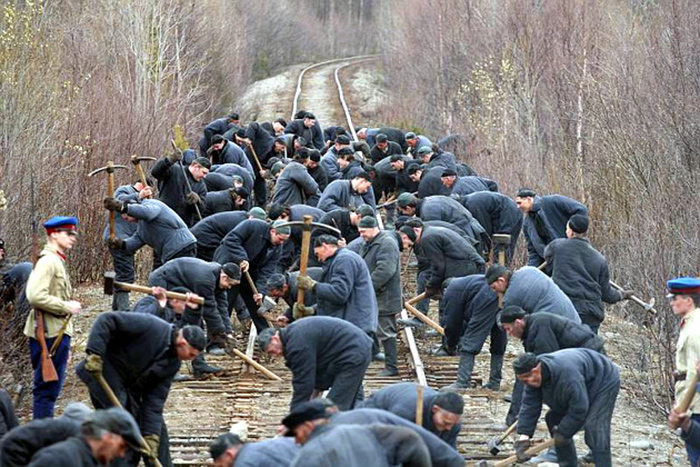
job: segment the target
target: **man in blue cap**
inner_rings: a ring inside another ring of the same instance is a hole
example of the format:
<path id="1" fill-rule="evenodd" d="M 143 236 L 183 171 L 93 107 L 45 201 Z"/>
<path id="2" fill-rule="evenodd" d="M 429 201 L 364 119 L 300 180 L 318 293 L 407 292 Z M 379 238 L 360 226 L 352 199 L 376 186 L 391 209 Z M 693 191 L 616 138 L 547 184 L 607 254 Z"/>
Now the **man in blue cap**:
<path id="1" fill-rule="evenodd" d="M 680 277 L 667 282 L 668 295 L 673 313 L 681 319 L 679 335 L 676 352 L 676 370 L 674 374 L 675 384 L 675 397 L 678 402 L 687 390 L 687 381 L 692 381 L 696 374 L 696 364 L 700 359 L 700 279 L 693 277 Z M 700 422 L 700 398 L 695 394 L 688 409 L 691 421 Z M 686 441 L 686 448 L 691 465 L 697 465 L 700 460 L 700 450 Z"/>
<path id="2" fill-rule="evenodd" d="M 33 396 L 33 418 L 52 418 L 55 403 L 61 390 L 70 349 L 70 337 L 74 331 L 70 318 L 81 311 L 81 303 L 71 299 L 72 289 L 65 265 L 67 251 L 71 249 L 77 240 L 77 229 L 78 219 L 74 217 L 54 216 L 44 223 L 48 240 L 27 282 L 26 289 L 26 298 L 34 310 L 28 314 L 23 333 L 29 337 L 29 343 L 32 366 L 34 373 Z M 49 349 L 53 349 L 53 355 L 49 355 Z"/>

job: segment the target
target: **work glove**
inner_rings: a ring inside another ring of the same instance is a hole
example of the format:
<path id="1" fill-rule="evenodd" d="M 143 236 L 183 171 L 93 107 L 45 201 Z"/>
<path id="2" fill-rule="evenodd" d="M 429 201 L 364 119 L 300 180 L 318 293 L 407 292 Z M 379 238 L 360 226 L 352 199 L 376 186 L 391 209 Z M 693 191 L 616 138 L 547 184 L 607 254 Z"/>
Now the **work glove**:
<path id="1" fill-rule="evenodd" d="M 566 437 L 559 432 L 558 426 L 555 426 L 552 430 L 552 438 L 554 439 L 556 447 L 557 446 L 563 446 L 569 443 L 570 439 L 570 438 Z"/>
<path id="2" fill-rule="evenodd" d="M 108 248 L 112 250 L 123 250 L 126 248 L 126 244 L 122 239 L 118 238 L 108 238 L 107 243 Z"/>
<path id="3" fill-rule="evenodd" d="M 126 213 L 127 209 L 126 205 L 120 201 L 117 200 L 113 197 L 105 197 L 103 201 L 103 205 L 105 209 L 122 213 Z"/>
<path id="4" fill-rule="evenodd" d="M 628 300 L 632 298 L 632 296 L 636 295 L 634 291 L 630 290 L 624 290 L 622 293 L 622 295 L 623 299 Z"/>
<path id="5" fill-rule="evenodd" d="M 182 154 L 179 152 L 177 151 L 174 153 L 166 156 L 166 160 L 167 159 L 173 164 L 182 160 Z"/>
<path id="6" fill-rule="evenodd" d="M 315 314 L 315 310 L 311 307 L 294 303 L 292 308 L 293 316 L 296 319 L 302 318 L 307 316 L 311 316 Z"/>
<path id="7" fill-rule="evenodd" d="M 187 203 L 192 205 L 200 203 L 201 199 L 199 195 L 197 193 L 193 192 L 189 192 L 188 194 L 187 192 L 186 199 Z"/>
<path id="8" fill-rule="evenodd" d="M 442 291 L 440 287 L 435 287 L 427 286 L 425 290 L 426 296 L 426 298 L 431 298 L 437 300 L 441 299 L 442 297 Z"/>
<path id="9" fill-rule="evenodd" d="M 103 370 L 103 361 L 101 356 L 94 354 L 89 354 L 86 360 L 85 367 L 86 371 L 92 374 L 101 374 Z"/>
<path id="10" fill-rule="evenodd" d="M 316 284 L 316 281 L 309 276 L 305 275 L 299 275 L 297 280 L 297 284 L 298 288 L 306 290 L 312 291 Z"/>
<path id="11" fill-rule="evenodd" d="M 530 439 L 524 439 L 515 441 L 515 451 L 518 462 L 525 462 L 533 457 L 525 452 L 530 448 Z"/>
<path id="12" fill-rule="evenodd" d="M 145 440 L 149 450 L 151 459 L 157 459 L 158 455 L 159 448 L 159 444 L 160 440 L 158 435 L 154 434 L 149 434 L 144 436 L 144 440 Z"/>

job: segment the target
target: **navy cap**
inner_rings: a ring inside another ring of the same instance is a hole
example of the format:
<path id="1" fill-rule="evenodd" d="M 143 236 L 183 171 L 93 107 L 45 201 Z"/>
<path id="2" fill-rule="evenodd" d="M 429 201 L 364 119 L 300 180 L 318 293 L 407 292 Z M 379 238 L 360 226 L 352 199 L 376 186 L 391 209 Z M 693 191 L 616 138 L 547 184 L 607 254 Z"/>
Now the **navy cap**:
<path id="1" fill-rule="evenodd" d="M 534 197 L 536 196 L 536 192 L 530 188 L 522 187 L 518 190 L 516 196 L 521 198 L 526 197 Z"/>
<path id="2" fill-rule="evenodd" d="M 431 147 L 427 146 L 422 146 L 418 149 L 417 154 L 419 156 L 423 156 L 428 154 L 433 153 L 433 151 Z"/>
<path id="3" fill-rule="evenodd" d="M 335 143 L 340 144 L 348 145 L 350 144 L 350 140 L 348 136 L 344 135 L 340 135 L 336 137 L 335 142 Z"/>
<path id="4" fill-rule="evenodd" d="M 666 297 L 670 298 L 676 295 L 700 294 L 700 278 L 692 277 L 680 277 L 667 281 L 667 289 L 669 293 Z"/>
<path id="5" fill-rule="evenodd" d="M 443 177 L 456 176 L 457 174 L 455 170 L 449 168 L 442 171 L 441 177 Z"/>
<path id="6" fill-rule="evenodd" d="M 403 160 L 402 154 L 394 154 L 390 156 L 390 162 L 397 162 L 401 160 Z"/>
<path id="7" fill-rule="evenodd" d="M 580 214 L 576 214 L 571 216 L 568 222 L 569 227 L 573 232 L 578 233 L 586 233 L 588 229 L 589 225 L 589 220 L 587 216 Z"/>
<path id="8" fill-rule="evenodd" d="M 417 137 L 415 133 L 413 132 L 407 132 L 405 135 L 405 139 L 413 139 Z"/>
<path id="9" fill-rule="evenodd" d="M 375 140 L 378 143 L 388 142 L 388 137 L 387 135 L 383 133 L 380 133 L 376 135 Z"/>
<path id="10" fill-rule="evenodd" d="M 199 351 L 203 351 L 207 343 L 207 338 L 204 332 L 201 327 L 192 325 L 187 325 L 182 328 L 182 335 L 189 345 Z"/>
<path id="11" fill-rule="evenodd" d="M 54 216 L 47 220 L 43 225 L 46 230 L 48 235 L 49 233 L 64 231 L 73 233 L 77 235 L 77 231 L 78 219 L 75 217 L 58 216 Z"/>
<path id="12" fill-rule="evenodd" d="M 132 415 L 124 409 L 113 407 L 105 410 L 96 410 L 85 422 L 114 434 L 120 435 L 131 448 L 138 450 L 140 445 L 139 440 L 141 436 L 140 431 Z"/>
<path id="13" fill-rule="evenodd" d="M 298 405 L 291 411 L 289 415 L 282 420 L 282 423 L 288 430 L 284 436 L 294 436 L 294 431 L 296 427 L 305 422 L 320 419 L 325 419 L 329 418 L 324 404 L 317 401 L 308 401 Z"/>
<path id="14" fill-rule="evenodd" d="M 349 147 L 342 147 L 344 148 L 340 148 L 337 153 L 340 156 L 349 156 L 354 154 L 354 150 Z"/>

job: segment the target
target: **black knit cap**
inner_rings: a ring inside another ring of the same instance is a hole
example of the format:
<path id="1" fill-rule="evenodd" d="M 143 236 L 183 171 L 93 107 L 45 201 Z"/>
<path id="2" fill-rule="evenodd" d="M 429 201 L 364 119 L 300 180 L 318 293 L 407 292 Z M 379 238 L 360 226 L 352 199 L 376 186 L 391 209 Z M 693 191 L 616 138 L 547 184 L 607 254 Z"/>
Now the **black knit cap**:
<path id="1" fill-rule="evenodd" d="M 215 135 L 211 138 L 211 145 L 220 143 L 224 141 L 224 137 L 221 135 L 217 135 L 219 134 Z"/>
<path id="2" fill-rule="evenodd" d="M 536 196 L 536 192 L 530 188 L 522 187 L 518 190 L 516 196 L 521 198 L 526 197 L 534 197 Z"/>
<path id="3" fill-rule="evenodd" d="M 325 405 L 317 401 L 308 401 L 297 405 L 290 413 L 289 415 L 282 420 L 282 424 L 289 430 L 285 433 L 285 436 L 295 436 L 294 432 L 296 427 L 305 422 L 320 419 L 325 419 L 329 418 Z"/>
<path id="4" fill-rule="evenodd" d="M 278 118 L 274 121 L 280 124 L 285 127 L 287 126 L 287 123 L 285 119 L 281 117 L 279 118 Z"/>
<path id="5" fill-rule="evenodd" d="M 236 264 L 232 262 L 228 262 L 223 265 L 221 270 L 232 280 L 240 280 L 241 276 L 241 271 L 240 267 Z"/>
<path id="6" fill-rule="evenodd" d="M 457 172 L 455 170 L 451 169 L 446 169 L 442 171 L 441 177 L 457 176 Z"/>
<path id="7" fill-rule="evenodd" d="M 367 172 L 363 171 L 361 172 L 360 172 L 353 178 L 355 179 L 360 178 L 370 182 L 372 181 L 371 177 Z"/>
<path id="8" fill-rule="evenodd" d="M 245 128 L 239 128 L 236 132 L 235 134 L 240 138 L 246 138 L 246 132 Z"/>
<path id="9" fill-rule="evenodd" d="M 337 136 L 334 142 L 337 144 L 341 144 L 348 145 L 350 144 L 350 140 L 348 136 L 344 135 L 341 135 Z"/>
<path id="10" fill-rule="evenodd" d="M 586 233 L 588 229 L 589 225 L 589 220 L 587 216 L 579 214 L 574 214 L 576 215 L 571 216 L 568 222 L 569 227 L 573 232 L 578 233 Z"/>
<path id="11" fill-rule="evenodd" d="M 487 269 L 485 276 L 485 280 L 488 285 L 490 285 L 494 282 L 499 278 L 505 276 L 508 270 L 505 266 L 498 264 L 494 264 Z"/>
<path id="12" fill-rule="evenodd" d="M 459 415 L 462 415 L 464 407 L 464 403 L 461 396 L 453 392 L 440 392 L 435 398 L 433 402 L 435 406 L 439 407 L 448 412 Z"/>
<path id="13" fill-rule="evenodd" d="M 311 161 L 316 162 L 320 162 L 321 158 L 320 152 L 317 150 L 311 150 L 310 153 L 309 157 Z"/>
<path id="14" fill-rule="evenodd" d="M 357 213 L 362 217 L 372 216 L 372 218 L 375 214 L 374 210 L 370 205 L 366 204 L 361 204 L 356 210 Z"/>
<path id="15" fill-rule="evenodd" d="M 243 444 L 240 438 L 236 435 L 232 433 L 224 433 L 211 442 L 209 449 L 210 450 L 210 454 L 213 460 L 217 460 L 221 456 L 229 449 Z"/>
<path id="16" fill-rule="evenodd" d="M 353 149 L 349 147 L 342 147 L 344 148 L 340 148 L 337 153 L 340 156 L 346 156 L 353 155 L 354 153 Z"/>
<path id="17" fill-rule="evenodd" d="M 390 162 L 397 162 L 403 160 L 402 154 L 394 154 L 390 156 Z"/>
<path id="18" fill-rule="evenodd" d="M 280 203 L 274 203 L 269 206 L 268 211 L 268 216 L 272 221 L 276 220 L 285 212 L 286 206 Z"/>
<path id="19" fill-rule="evenodd" d="M 182 335 L 189 345 L 194 348 L 202 352 L 206 346 L 207 340 L 206 336 L 204 332 L 200 327 L 192 325 L 187 325 L 182 328 Z"/>
<path id="20" fill-rule="evenodd" d="M 504 307 L 500 314 L 500 323 L 512 323 L 518 319 L 522 319 L 527 313 L 519 306 L 511 305 Z"/>
<path id="21" fill-rule="evenodd" d="M 411 241 L 415 243 L 417 237 L 415 231 L 410 227 L 406 226 L 402 226 L 399 230 L 399 232 L 407 236 Z"/>
<path id="22" fill-rule="evenodd" d="M 315 120 L 316 118 L 314 114 L 310 112 L 306 112 L 306 115 L 305 113 L 304 118 L 314 119 Z"/>
<path id="23" fill-rule="evenodd" d="M 530 352 L 519 355 L 513 363 L 513 367 L 516 375 L 525 374 L 529 372 L 539 364 L 539 362 L 536 355 Z"/>
<path id="24" fill-rule="evenodd" d="M 211 163 L 209 159 L 204 157 L 198 157 L 191 162 L 195 163 L 207 169 L 211 169 Z"/>
<path id="25" fill-rule="evenodd" d="M 409 175 L 412 175 L 421 170 L 424 170 L 419 165 L 415 164 L 414 164 L 409 167 L 408 172 Z"/>
<path id="26" fill-rule="evenodd" d="M 230 114 L 229 114 L 228 118 L 232 120 L 239 120 L 239 114 L 234 112 Z"/>
<path id="27" fill-rule="evenodd" d="M 377 221 L 374 217 L 370 216 L 366 216 L 361 219 L 358 226 L 360 228 L 375 228 L 378 226 Z"/>
<path id="28" fill-rule="evenodd" d="M 320 247 L 324 244 L 338 245 L 339 240 L 338 238 L 331 235 L 326 234 L 322 234 L 315 238 L 314 243 L 314 248 Z"/>
<path id="29" fill-rule="evenodd" d="M 237 196 L 241 198 L 246 199 L 248 198 L 250 194 L 249 190 L 244 187 L 240 187 L 233 189 L 233 190 Z"/>

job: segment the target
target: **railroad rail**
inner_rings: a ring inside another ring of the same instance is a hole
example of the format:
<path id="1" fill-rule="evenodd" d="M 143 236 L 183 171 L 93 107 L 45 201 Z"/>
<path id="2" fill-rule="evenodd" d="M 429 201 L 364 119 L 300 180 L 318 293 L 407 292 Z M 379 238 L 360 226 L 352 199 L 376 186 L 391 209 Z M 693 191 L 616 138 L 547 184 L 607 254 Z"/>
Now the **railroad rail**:
<path id="1" fill-rule="evenodd" d="M 284 364 L 283 359 L 270 359 L 260 354 L 255 345 L 255 326 L 238 335 L 239 346 L 246 345 L 241 350 L 281 377 L 283 381 L 271 381 L 242 362 L 227 356 L 206 356 L 209 363 L 222 367 L 225 371 L 223 375 L 206 380 L 193 380 L 174 384 L 166 406 L 165 416 L 170 432 L 171 453 L 175 465 L 208 465 L 208 446 L 212 439 L 234 427 L 242 428 L 250 441 L 273 437 L 283 417 L 287 414 L 291 395 L 291 374 Z M 366 395 L 389 384 L 405 381 L 412 381 L 435 388 L 452 383 L 456 377 L 457 359 L 453 357 L 437 357 L 429 354 L 440 342 L 439 337 L 427 335 L 422 329 L 416 332 L 410 328 L 404 328 L 399 335 L 398 376 L 392 377 L 379 376 L 384 363 L 374 361 L 367 370 L 364 386 Z M 470 463 L 483 459 L 498 459 L 487 454 L 486 442 L 500 432 L 499 422 L 506 406 L 500 400 L 501 394 L 489 391 L 473 390 L 466 395 L 462 430 L 458 439 L 458 449 Z M 340 64 L 333 71 L 334 81 L 344 118 L 356 139 L 349 109 L 343 93 L 340 72 L 347 67 L 374 59 L 374 56 L 359 56 L 320 62 L 307 67 L 300 72 L 293 102 L 292 116 L 297 112 L 302 98 L 303 81 L 309 71 Z M 405 299 L 410 298 L 407 291 L 415 291 L 416 268 L 406 264 L 409 260 L 408 254 L 403 254 L 402 266 Z M 486 374 L 481 362 L 481 374 Z M 280 305 L 273 313 L 283 309 Z M 407 317 L 405 309 L 401 316 Z"/>

